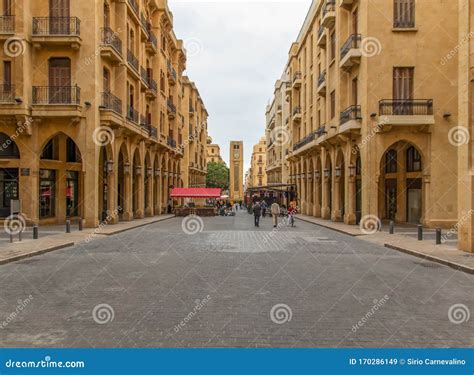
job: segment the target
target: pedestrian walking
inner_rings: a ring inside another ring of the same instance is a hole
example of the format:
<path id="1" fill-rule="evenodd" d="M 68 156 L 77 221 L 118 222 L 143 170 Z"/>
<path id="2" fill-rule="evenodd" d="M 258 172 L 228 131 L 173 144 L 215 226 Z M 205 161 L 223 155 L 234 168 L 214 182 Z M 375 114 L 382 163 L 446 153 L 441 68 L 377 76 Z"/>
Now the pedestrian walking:
<path id="1" fill-rule="evenodd" d="M 280 208 L 279 204 L 275 201 L 271 206 L 271 212 L 273 220 L 273 227 L 276 228 L 278 224 L 278 218 L 280 214 Z"/>
<path id="2" fill-rule="evenodd" d="M 264 218 L 266 217 L 266 213 L 267 205 L 265 201 L 262 201 L 261 207 L 262 217 Z"/>
<path id="3" fill-rule="evenodd" d="M 262 210 L 261 205 L 257 202 L 254 206 L 253 208 L 254 220 L 255 227 L 259 227 L 259 223 L 261 214 L 262 214 Z"/>

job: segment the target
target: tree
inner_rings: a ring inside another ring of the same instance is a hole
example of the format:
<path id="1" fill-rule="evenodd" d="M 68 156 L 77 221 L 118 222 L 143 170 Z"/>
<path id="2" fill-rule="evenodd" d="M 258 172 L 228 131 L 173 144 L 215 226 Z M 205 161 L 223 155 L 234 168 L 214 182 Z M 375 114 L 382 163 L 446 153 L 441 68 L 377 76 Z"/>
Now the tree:
<path id="1" fill-rule="evenodd" d="M 207 164 L 207 169 L 206 186 L 209 188 L 220 188 L 223 190 L 227 190 L 229 187 L 229 168 L 224 164 L 212 162 Z"/>

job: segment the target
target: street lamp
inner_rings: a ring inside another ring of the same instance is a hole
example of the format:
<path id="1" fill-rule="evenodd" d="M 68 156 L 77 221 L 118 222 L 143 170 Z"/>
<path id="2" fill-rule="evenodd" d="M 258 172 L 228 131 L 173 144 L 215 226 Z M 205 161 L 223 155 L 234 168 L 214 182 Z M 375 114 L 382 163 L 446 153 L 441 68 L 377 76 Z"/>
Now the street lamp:
<path id="1" fill-rule="evenodd" d="M 124 174 L 129 175 L 130 173 L 130 165 L 129 163 L 125 163 L 124 166 Z"/>
<path id="2" fill-rule="evenodd" d="M 329 178 L 331 174 L 331 173 L 330 169 L 325 169 L 324 174 L 325 178 Z"/>
<path id="3" fill-rule="evenodd" d="M 140 176 L 142 173 L 142 167 L 140 166 L 136 166 L 135 169 L 135 174 L 136 176 Z"/>
<path id="4" fill-rule="evenodd" d="M 107 161 L 106 165 L 107 171 L 107 173 L 111 173 L 113 172 L 114 162 L 112 160 L 108 160 L 110 161 Z"/>
<path id="5" fill-rule="evenodd" d="M 335 169 L 335 173 L 336 177 L 341 177 L 342 173 L 341 167 L 339 166 L 338 165 Z"/>
<path id="6" fill-rule="evenodd" d="M 354 165 L 350 165 L 349 168 L 349 175 L 350 177 L 354 177 L 356 174 L 356 167 Z"/>
<path id="7" fill-rule="evenodd" d="M 156 169 L 155 172 L 155 177 L 159 177 L 160 173 L 160 169 Z"/>
<path id="8" fill-rule="evenodd" d="M 315 173 L 315 177 L 316 179 L 320 179 L 320 174 L 321 176 L 320 170 L 316 170 Z"/>
<path id="9" fill-rule="evenodd" d="M 147 176 L 150 177 L 151 177 L 153 173 L 153 169 L 152 167 L 148 167 L 147 170 Z"/>

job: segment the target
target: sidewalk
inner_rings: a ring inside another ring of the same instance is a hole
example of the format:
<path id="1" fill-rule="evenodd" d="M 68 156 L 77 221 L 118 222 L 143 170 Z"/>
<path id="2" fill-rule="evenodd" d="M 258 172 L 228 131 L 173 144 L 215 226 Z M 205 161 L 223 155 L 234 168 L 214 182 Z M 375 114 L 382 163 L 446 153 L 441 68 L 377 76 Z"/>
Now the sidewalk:
<path id="1" fill-rule="evenodd" d="M 75 230 L 68 234 L 64 233 L 58 234 L 50 234 L 46 231 L 42 233 L 40 227 L 40 235 L 38 240 L 33 240 L 31 233 L 23 233 L 23 241 L 18 242 L 18 236 L 15 236 L 15 243 L 7 243 L 0 245 L 0 265 L 39 255 L 56 250 L 62 249 L 80 244 L 90 240 L 92 236 L 99 238 L 98 236 L 109 236 L 118 234 L 133 229 L 170 219 L 176 217 L 173 215 L 162 215 L 160 216 L 125 222 L 121 222 L 114 225 L 107 225 L 101 228 L 88 228 L 81 231 Z"/>
<path id="2" fill-rule="evenodd" d="M 399 251 L 428 260 L 439 263 L 470 274 L 474 274 L 474 254 L 460 251 L 451 244 L 436 245 L 432 237 L 428 240 L 420 241 L 409 236 L 401 234 L 395 234 L 391 235 L 384 231 L 369 235 L 362 233 L 358 226 L 354 226 L 299 214 L 297 218 L 303 221 L 307 222 L 345 234 L 392 249 Z"/>

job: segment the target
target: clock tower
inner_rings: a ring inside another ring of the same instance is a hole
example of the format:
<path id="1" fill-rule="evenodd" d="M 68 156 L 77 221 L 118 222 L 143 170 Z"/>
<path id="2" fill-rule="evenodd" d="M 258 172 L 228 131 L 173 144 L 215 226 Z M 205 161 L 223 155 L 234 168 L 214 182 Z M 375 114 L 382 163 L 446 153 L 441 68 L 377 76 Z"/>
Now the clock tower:
<path id="1" fill-rule="evenodd" d="M 243 141 L 230 141 L 230 181 L 229 192 L 230 200 L 234 202 L 239 202 L 244 200 L 243 183 L 243 166 L 244 162 L 243 147 Z"/>

